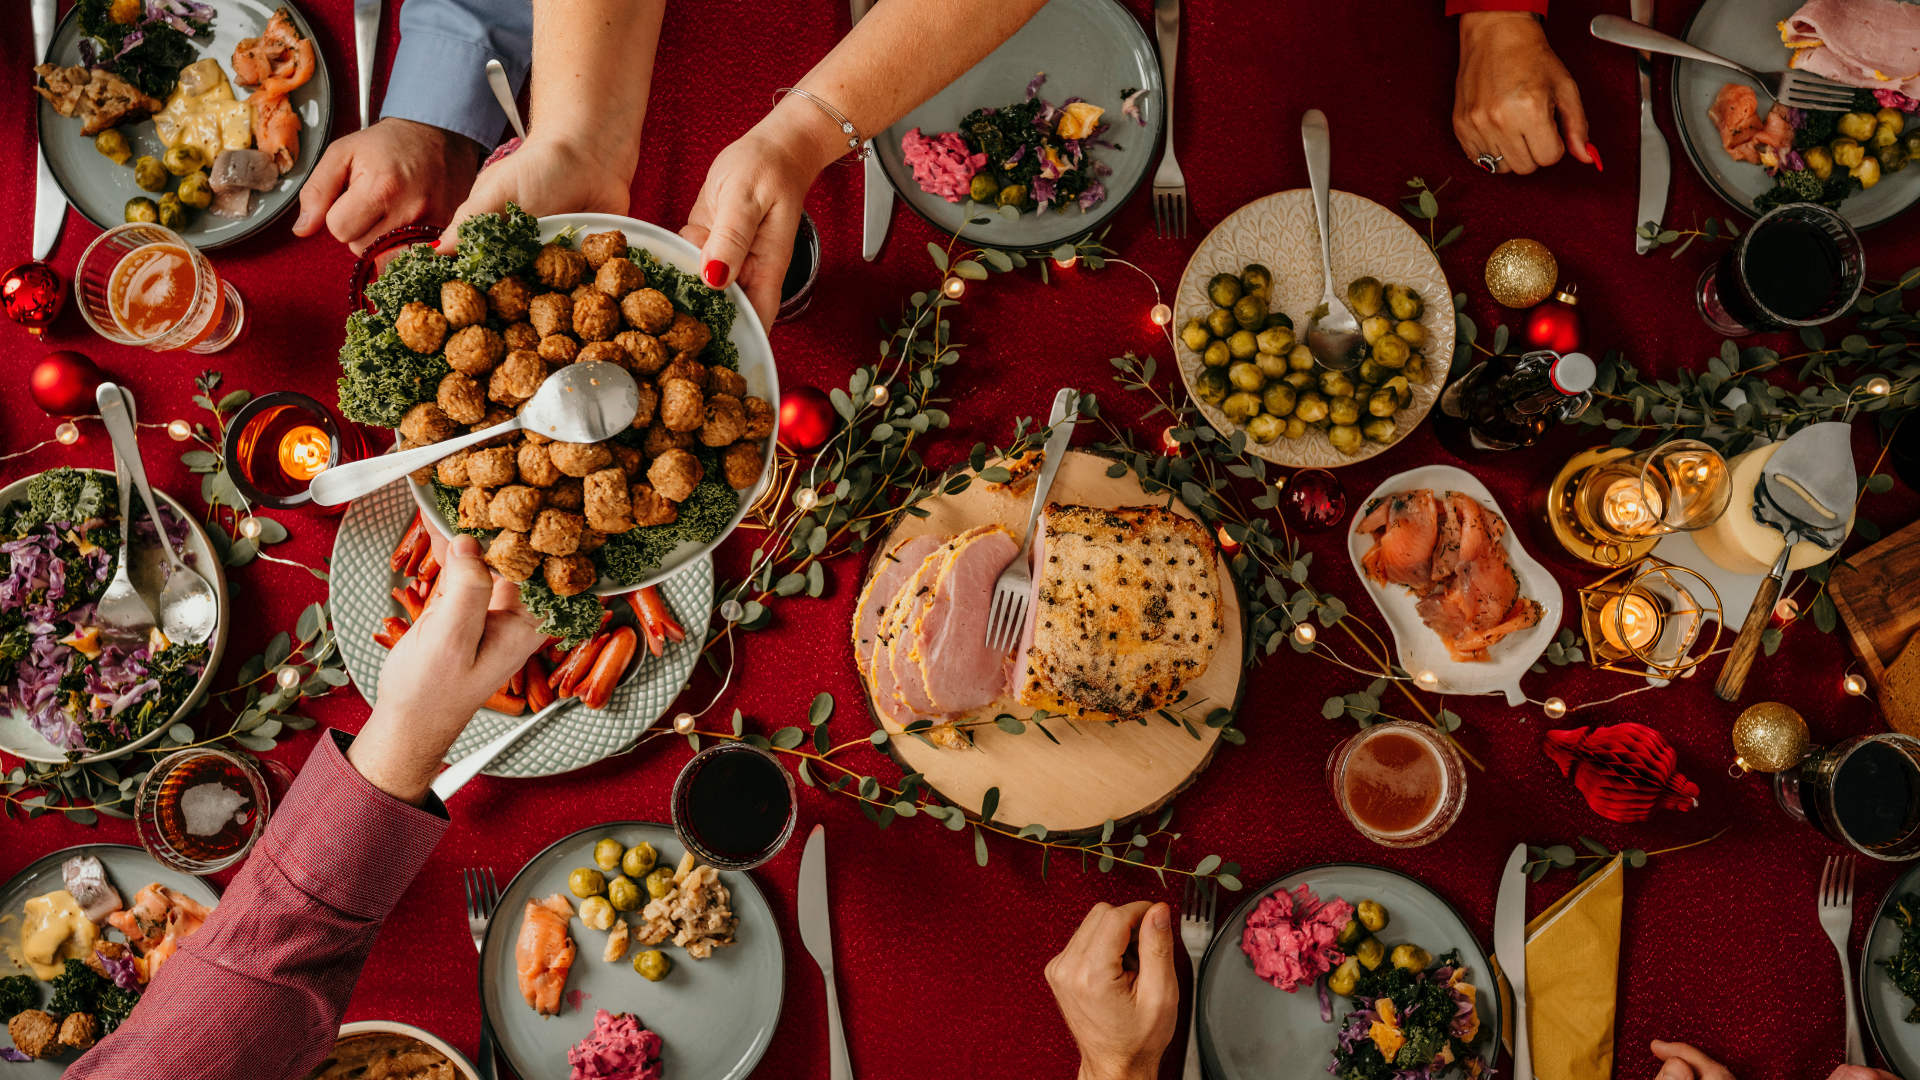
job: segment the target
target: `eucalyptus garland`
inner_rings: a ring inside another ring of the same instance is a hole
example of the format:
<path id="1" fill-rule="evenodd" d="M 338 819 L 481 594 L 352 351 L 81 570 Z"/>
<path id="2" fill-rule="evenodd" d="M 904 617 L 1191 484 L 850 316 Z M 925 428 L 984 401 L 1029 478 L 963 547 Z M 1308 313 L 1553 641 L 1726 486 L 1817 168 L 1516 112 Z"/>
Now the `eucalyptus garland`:
<path id="1" fill-rule="evenodd" d="M 1551 871 L 1569 869 L 1584 863 L 1576 882 L 1582 882 L 1602 870 L 1616 858 L 1623 856 L 1628 867 L 1643 868 L 1650 856 L 1668 854 L 1707 844 L 1725 834 L 1731 825 L 1703 839 L 1650 852 L 1637 848 L 1615 850 L 1590 837 L 1583 835 L 1576 837 L 1577 843 L 1587 851 L 1583 855 L 1571 845 L 1564 844 L 1547 847 L 1528 845 L 1530 859 L 1522 864 L 1521 871 L 1535 882 L 1542 881 Z"/>

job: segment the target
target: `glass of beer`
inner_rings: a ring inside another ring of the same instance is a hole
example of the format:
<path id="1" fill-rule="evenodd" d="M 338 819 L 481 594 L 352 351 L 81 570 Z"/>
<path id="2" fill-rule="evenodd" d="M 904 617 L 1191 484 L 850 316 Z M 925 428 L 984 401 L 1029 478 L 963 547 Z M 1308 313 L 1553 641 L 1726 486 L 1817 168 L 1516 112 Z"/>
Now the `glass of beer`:
<path id="1" fill-rule="evenodd" d="M 106 231 L 85 249 L 75 273 L 75 290 L 83 317 L 92 329 L 110 341 L 160 351 L 217 352 L 231 345 L 244 325 L 244 304 L 233 284 L 223 281 L 203 254 L 171 230 L 152 223 L 128 223 Z"/>
<path id="2" fill-rule="evenodd" d="M 1336 800 L 1354 827 L 1369 840 L 1386 847 L 1411 848 L 1431 843 L 1447 831 L 1464 808 L 1466 777 L 1461 756 L 1446 738 L 1430 726 L 1401 721 L 1374 724 L 1342 743 L 1329 757 L 1326 776 Z"/>

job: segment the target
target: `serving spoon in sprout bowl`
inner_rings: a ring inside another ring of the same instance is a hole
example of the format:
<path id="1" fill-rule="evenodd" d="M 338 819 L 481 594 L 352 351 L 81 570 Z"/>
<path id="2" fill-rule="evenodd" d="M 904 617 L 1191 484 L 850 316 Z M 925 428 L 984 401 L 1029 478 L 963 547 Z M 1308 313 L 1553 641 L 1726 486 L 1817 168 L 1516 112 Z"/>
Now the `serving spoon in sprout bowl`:
<path id="1" fill-rule="evenodd" d="M 630 373 L 617 364 L 601 361 L 573 362 L 550 375 L 518 415 L 500 424 L 436 443 L 339 466 L 321 472 L 309 485 L 314 503 L 324 506 L 338 505 L 367 494 L 459 450 L 519 429 L 536 432 L 557 442 L 598 443 L 629 427 L 638 411 L 638 389 Z"/>
<path id="2" fill-rule="evenodd" d="M 1305 340 L 1311 354 L 1322 367 L 1335 371 L 1346 371 L 1359 365 L 1363 339 L 1358 322 L 1336 290 L 1330 255 L 1330 138 L 1326 117 L 1320 110 L 1310 109 L 1303 116 L 1302 137 L 1315 208 L 1322 255 L 1324 282 L 1323 297 L 1308 323 Z"/>

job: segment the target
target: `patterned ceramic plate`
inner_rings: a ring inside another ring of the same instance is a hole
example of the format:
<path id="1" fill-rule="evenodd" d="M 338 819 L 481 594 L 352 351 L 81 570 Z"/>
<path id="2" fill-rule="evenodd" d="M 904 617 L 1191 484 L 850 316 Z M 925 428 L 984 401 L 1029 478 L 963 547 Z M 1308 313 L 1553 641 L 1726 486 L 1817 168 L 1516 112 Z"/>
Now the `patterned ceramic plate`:
<path id="1" fill-rule="evenodd" d="M 405 481 L 398 481 L 354 502 L 343 517 L 332 554 L 330 601 L 341 650 L 354 683 L 371 706 L 387 653 L 371 637 L 386 616 L 402 614 L 389 591 L 403 580 L 389 569 L 390 552 L 410 522 L 416 508 Z M 495 760 L 485 774 L 508 777 L 548 776 L 582 768 L 626 748 L 660 718 L 686 684 L 699 653 L 699 635 L 690 635 L 686 642 L 668 646 L 663 658 L 642 657 L 651 669 L 616 690 L 607 710 L 574 708 L 553 719 Z M 705 557 L 660 584 L 663 596 L 684 626 L 703 626 L 713 601 L 714 580 L 711 559 Z M 508 729 L 517 719 L 482 708 L 448 752 L 448 761 L 456 761 Z"/>
<path id="2" fill-rule="evenodd" d="M 1455 325 L 1448 282 L 1428 244 L 1398 215 L 1370 200 L 1338 190 L 1331 193 L 1333 271 L 1338 286 L 1364 275 L 1413 288 L 1426 303 L 1421 321 L 1430 340 L 1423 350 L 1429 373 L 1427 381 L 1412 387 L 1413 405 L 1394 414 L 1397 430 L 1394 443 L 1367 443 L 1351 457 L 1335 449 L 1321 430 L 1311 429 L 1299 440 L 1280 439 L 1270 444 L 1247 443 L 1248 452 L 1284 466 L 1333 468 L 1369 459 L 1405 438 L 1426 417 L 1447 380 L 1455 341 Z M 1302 332 L 1323 294 L 1317 225 L 1310 190 L 1294 189 L 1258 199 L 1233 213 L 1203 240 L 1184 272 L 1174 304 L 1176 328 L 1213 310 L 1206 291 L 1209 280 L 1219 272 L 1239 273 L 1247 263 L 1260 263 L 1272 270 L 1271 310 L 1287 313 Z M 1182 374 L 1190 393 L 1204 367 L 1198 355 L 1176 343 Z M 1210 424 L 1227 436 L 1238 429 L 1216 406 L 1198 404 Z"/>

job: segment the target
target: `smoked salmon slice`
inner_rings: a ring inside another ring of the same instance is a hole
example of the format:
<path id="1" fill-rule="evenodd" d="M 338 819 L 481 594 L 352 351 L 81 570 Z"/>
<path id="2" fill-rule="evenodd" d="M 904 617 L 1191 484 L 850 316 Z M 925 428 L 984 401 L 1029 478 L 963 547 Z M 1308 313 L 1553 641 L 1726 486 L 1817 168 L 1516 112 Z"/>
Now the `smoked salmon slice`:
<path id="1" fill-rule="evenodd" d="M 568 924 L 573 914 L 570 902 L 557 892 L 542 902 L 528 901 L 516 945 L 516 965 L 519 988 L 525 1000 L 541 1016 L 553 1016 L 559 1013 L 561 997 L 577 949 L 568 932 Z"/>
<path id="2" fill-rule="evenodd" d="M 1378 583 L 1400 585 L 1424 594 L 1432 584 L 1433 567 L 1443 513 L 1439 500 L 1428 489 L 1417 489 L 1384 497 L 1371 503 L 1357 530 L 1374 535 L 1375 545 L 1361 560 L 1368 576 Z"/>
<path id="3" fill-rule="evenodd" d="M 1761 146 L 1784 150 L 1792 145 L 1793 133 L 1786 108 L 1776 103 L 1762 116 L 1759 111 L 1757 95 L 1751 87 L 1738 83 L 1728 83 L 1722 87 L 1708 113 L 1720 136 L 1727 152 L 1733 159 L 1763 165 Z"/>
<path id="4" fill-rule="evenodd" d="M 1370 504 L 1356 531 L 1373 535 L 1374 545 L 1361 558 L 1368 577 L 1377 583 L 1403 586 L 1420 598 L 1416 608 L 1424 624 L 1442 639 L 1453 661 L 1487 662 L 1490 648 L 1507 635 L 1537 625 L 1543 610 L 1538 602 L 1519 596 L 1519 583 L 1502 544 L 1506 523 L 1464 493 L 1417 489 L 1385 496 Z"/>

